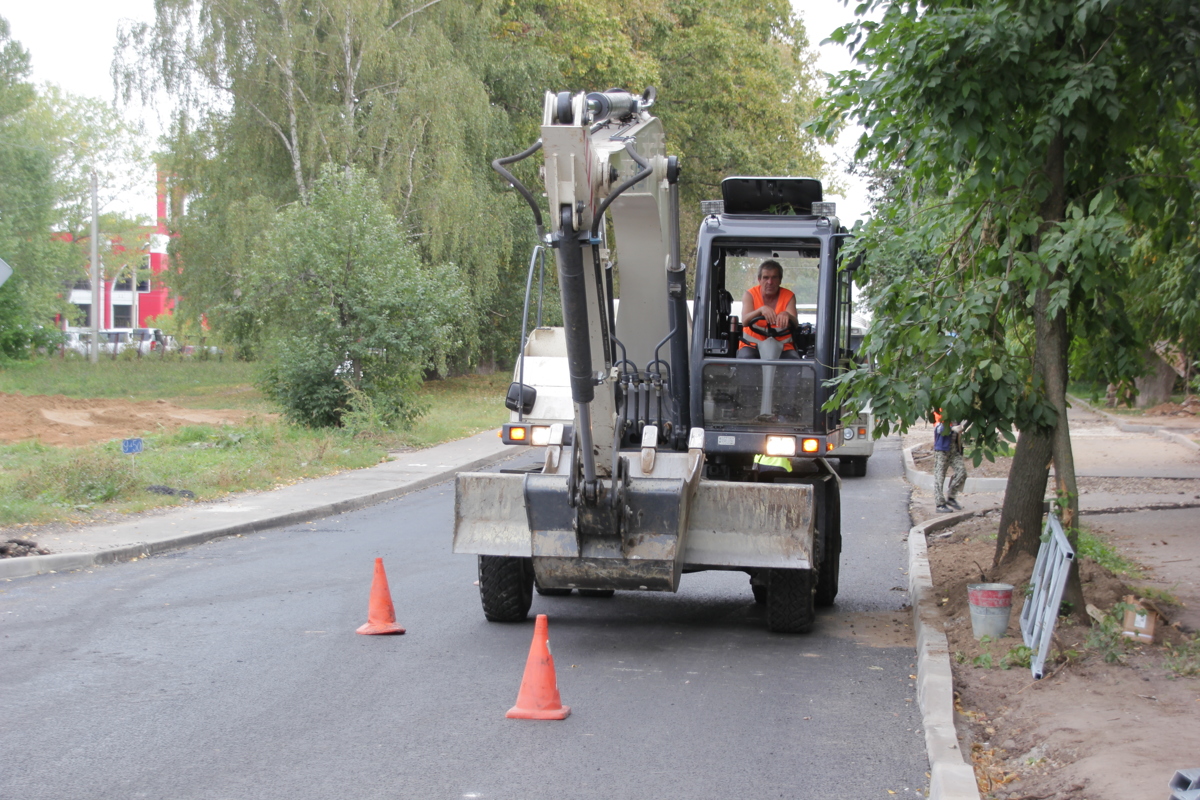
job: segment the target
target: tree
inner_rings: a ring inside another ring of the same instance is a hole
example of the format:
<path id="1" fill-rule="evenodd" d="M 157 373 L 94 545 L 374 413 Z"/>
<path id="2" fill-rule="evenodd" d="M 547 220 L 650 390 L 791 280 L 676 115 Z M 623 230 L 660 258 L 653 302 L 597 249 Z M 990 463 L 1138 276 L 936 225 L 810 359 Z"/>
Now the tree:
<path id="1" fill-rule="evenodd" d="M 0 256 L 14 268 L 14 274 L 0 288 L 0 358 L 27 357 L 31 347 L 50 345 L 54 337 L 50 322 L 56 313 L 66 308 L 59 296 L 69 247 L 50 238 L 51 228 L 55 216 L 54 167 L 53 153 L 28 112 L 37 99 L 29 78 L 29 53 L 9 36 L 8 22 L 0 17 L 0 177 Z"/>
<path id="2" fill-rule="evenodd" d="M 447 356 L 460 344 L 458 337 L 464 319 L 471 315 L 461 278 L 453 264 L 424 268 L 402 229 L 383 203 L 377 183 L 361 170 L 328 167 L 311 189 L 308 203 L 295 203 L 276 216 L 254 258 L 255 270 L 247 277 L 242 302 L 256 316 L 272 357 L 263 386 L 296 421 L 315 426 L 338 425 L 356 395 L 369 398 L 377 414 L 389 423 L 405 423 L 419 411 L 414 394 L 426 370 L 445 370 Z"/>
<path id="3" fill-rule="evenodd" d="M 478 313 L 462 327 L 463 350 L 453 359 L 461 367 L 515 350 L 525 268 L 534 239 L 526 205 L 489 169 L 492 159 L 522 150 L 537 138 L 544 91 L 658 86 L 672 152 L 683 156 L 685 214 L 698 215 L 697 200 L 712 197 L 721 173 L 790 172 L 819 174 L 824 170 L 804 125 L 812 118 L 816 81 L 802 31 L 787 3 L 744 0 L 646 0 L 630 3 L 554 0 L 397 2 L 271 0 L 261 4 L 227 4 L 204 0 L 162 0 L 153 25 L 132 26 L 124 32 L 125 50 L 115 69 L 128 98 L 163 86 L 183 104 L 171 137 L 168 167 L 190 199 L 176 250 L 186 268 L 172 279 L 187 314 L 233 308 L 251 248 L 274 209 L 308 197 L 324 163 L 361 168 L 377 180 L 384 200 L 411 235 L 425 264 L 458 264 Z M 253 326 L 220 310 L 211 320 L 252 344 Z M 714 79 L 734 89 L 727 101 L 713 98 Z M 532 180 L 533 160 L 517 167 L 519 175 Z"/>
<path id="4" fill-rule="evenodd" d="M 889 285 L 877 291 L 876 322 L 864 345 L 881 368 L 875 376 L 856 370 L 841 387 L 840 396 L 872 397 L 883 428 L 904 428 L 936 406 L 973 422 L 972 442 L 990 448 L 1015 425 L 1021 430 L 1011 481 L 1034 490 L 1051 452 L 1062 519 L 1074 538 L 1078 499 L 1066 412 L 1068 349 L 1073 333 L 1104 323 L 1127 281 L 1129 201 L 1143 180 L 1138 157 L 1165 140 L 1159 110 L 1187 102 L 1196 85 L 1196 61 L 1188 54 L 1197 28 L 1194 9 L 1182 2 L 1011 0 L 995 3 L 877 0 L 864 5 L 881 13 L 881 21 L 849 25 L 834 36 L 850 45 L 863 68 L 840 76 L 826 125 L 848 113 L 867 128 L 858 153 L 882 170 L 899 163 L 905 170 L 862 239 L 868 262 L 859 279 L 871 280 L 873 262 L 892 260 Z M 998 563 L 1037 543 L 1042 490 L 1006 494 L 997 549 Z M 1115 353 L 1129 353 L 1139 344 L 1118 325 L 1109 325 Z M 1082 613 L 1077 574 L 1067 594 Z"/>
<path id="5" fill-rule="evenodd" d="M 496 53 L 499 45 L 489 34 L 490 8 L 445 0 L 419 4 L 333 0 L 312 4 L 292 0 L 232 5 L 202 0 L 165 0 L 159 4 L 154 26 L 134 25 L 124 33 L 126 61 L 116 64 L 128 97 L 137 90 L 167 89 L 182 106 L 172 137 L 169 167 L 192 202 L 181 227 L 185 278 L 178 285 L 194 312 L 229 300 L 238 283 L 221 273 L 243 274 L 253 265 L 222 259 L 246 254 L 245 249 L 220 246 L 225 230 L 255 238 L 247 223 L 265 219 L 258 211 L 308 199 L 324 164 L 361 168 L 375 178 L 385 198 L 429 264 L 456 263 L 465 272 L 472 305 L 487 308 L 513 261 L 512 221 L 520 200 L 504 193 L 487 166 L 492 157 L 515 146 L 503 111 L 491 103 L 479 61 Z M 474 351 L 480 350 L 480 315 L 472 315 L 463 324 L 463 343 Z M 236 216 L 244 209 L 255 210 L 248 221 Z"/>

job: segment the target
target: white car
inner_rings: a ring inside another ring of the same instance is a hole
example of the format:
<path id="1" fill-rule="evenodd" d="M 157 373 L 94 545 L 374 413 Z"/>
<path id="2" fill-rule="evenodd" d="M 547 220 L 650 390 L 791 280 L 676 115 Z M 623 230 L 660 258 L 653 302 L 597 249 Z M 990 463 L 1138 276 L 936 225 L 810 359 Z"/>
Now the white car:
<path id="1" fill-rule="evenodd" d="M 118 354 L 131 344 L 131 328 L 114 328 L 101 330 L 99 334 L 99 353 L 104 354 Z"/>
<path id="2" fill-rule="evenodd" d="M 172 336 L 167 335 L 159 328 L 133 328 L 130 334 L 131 343 L 136 346 L 141 355 L 160 354 L 166 351 L 174 351 L 180 349 Z"/>

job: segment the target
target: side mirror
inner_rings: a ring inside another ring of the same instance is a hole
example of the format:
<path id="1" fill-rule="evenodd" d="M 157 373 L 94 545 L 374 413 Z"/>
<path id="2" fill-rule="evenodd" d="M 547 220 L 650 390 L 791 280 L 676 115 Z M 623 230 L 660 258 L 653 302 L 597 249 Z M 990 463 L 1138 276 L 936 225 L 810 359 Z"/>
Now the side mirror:
<path id="1" fill-rule="evenodd" d="M 523 415 L 531 412 L 537 397 L 537 392 L 535 388 L 518 382 L 512 382 L 508 389 L 505 401 L 506 409 Z"/>

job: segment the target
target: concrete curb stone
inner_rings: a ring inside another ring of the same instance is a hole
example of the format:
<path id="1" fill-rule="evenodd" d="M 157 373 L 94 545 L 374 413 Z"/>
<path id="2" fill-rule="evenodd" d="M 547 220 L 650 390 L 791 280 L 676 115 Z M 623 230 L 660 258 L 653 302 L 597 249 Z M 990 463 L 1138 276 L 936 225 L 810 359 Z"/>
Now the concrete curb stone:
<path id="1" fill-rule="evenodd" d="M 198 530 L 150 542 L 140 542 L 88 552 L 71 552 L 0 559 L 0 580 L 81 569 L 154 555 L 200 544 L 222 538 L 288 526 L 314 519 L 345 513 L 390 500 L 452 479 L 458 472 L 469 471 L 490 465 L 513 454 L 518 448 L 504 446 L 484 456 L 439 472 L 382 489 L 367 491 L 352 498 L 316 504 L 247 521 L 215 524 Z"/>
<path id="2" fill-rule="evenodd" d="M 954 721 L 953 680 L 948 641 L 941 624 L 929 563 L 926 537 L 928 533 L 948 527 L 973 516 L 975 512 L 967 511 L 954 513 L 929 520 L 910 529 L 908 538 L 909 554 L 909 592 L 911 596 L 917 656 L 917 692 L 923 720 L 930 771 L 929 800 L 980 800 L 973 767 L 961 750 Z"/>

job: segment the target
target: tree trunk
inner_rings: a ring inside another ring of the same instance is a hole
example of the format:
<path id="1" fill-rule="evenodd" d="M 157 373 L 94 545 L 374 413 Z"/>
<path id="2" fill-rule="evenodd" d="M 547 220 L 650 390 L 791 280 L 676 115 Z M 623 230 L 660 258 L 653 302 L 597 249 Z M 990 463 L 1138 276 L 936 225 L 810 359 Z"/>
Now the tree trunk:
<path id="1" fill-rule="evenodd" d="M 1055 466 L 1056 510 L 1073 547 L 1077 547 L 1078 496 L 1066 406 L 1068 339 L 1066 310 L 1060 309 L 1050 315 L 1051 285 L 1065 277 L 1058 271 L 1043 276 L 1042 287 L 1036 290 L 1034 300 L 1035 348 L 1032 384 L 1056 410 L 1054 426 L 1045 432 L 1021 431 L 1003 507 L 994 563 L 999 565 L 1030 546 L 1035 554 L 1038 547 L 1029 537 L 1040 538 L 1043 499 L 1048 475 L 1046 464 L 1048 455 Z M 1060 132 L 1048 143 L 1044 167 L 1048 193 L 1040 209 L 1043 221 L 1033 245 L 1036 252 L 1043 235 L 1065 217 L 1065 140 Z M 1077 562 L 1072 562 L 1064 597 L 1075 617 L 1086 617 Z"/>
<path id="2" fill-rule="evenodd" d="M 1066 278 L 1060 266 L 1052 273 L 1045 275 L 1043 286 L 1036 291 L 1034 307 L 1036 345 L 1034 362 L 1035 379 L 1039 378 L 1047 399 L 1055 409 L 1056 419 L 1052 435 L 1052 458 L 1054 462 L 1056 509 L 1072 547 L 1078 552 L 1078 523 L 1079 501 L 1067 413 L 1066 392 L 1068 380 L 1068 355 L 1069 339 L 1066 310 L 1062 308 L 1050 314 L 1051 285 Z M 1065 143 L 1063 134 L 1059 131 L 1048 145 L 1045 166 L 1049 192 L 1041 208 L 1042 222 L 1037 239 L 1065 216 Z M 1077 560 L 1072 560 L 1063 601 L 1069 605 L 1073 616 L 1082 621 L 1087 620 Z"/>
<path id="3" fill-rule="evenodd" d="M 1141 408 L 1153 407 L 1170 400 L 1177 374 L 1173 367 L 1153 350 L 1148 348 L 1143 353 L 1148 366 L 1148 373 L 1135 379 L 1135 384 L 1138 390 L 1138 395 L 1136 401 L 1136 407 Z"/>
<path id="4" fill-rule="evenodd" d="M 1044 499 L 1052 453 L 1052 438 L 1050 434 L 1030 430 L 1019 433 L 1014 457 L 1007 483 L 993 563 L 993 567 L 999 567 L 1015 558 L 1020 552 L 1036 556 L 1040 545 Z"/>

